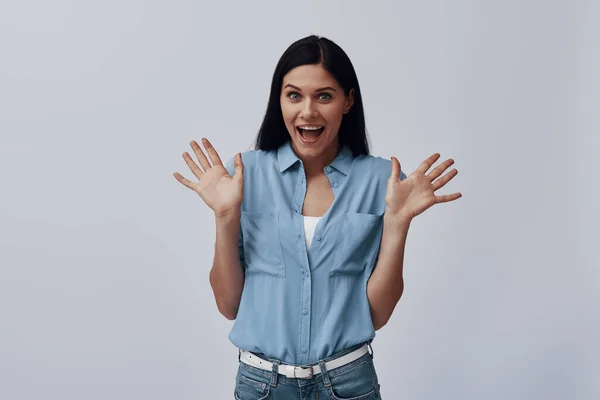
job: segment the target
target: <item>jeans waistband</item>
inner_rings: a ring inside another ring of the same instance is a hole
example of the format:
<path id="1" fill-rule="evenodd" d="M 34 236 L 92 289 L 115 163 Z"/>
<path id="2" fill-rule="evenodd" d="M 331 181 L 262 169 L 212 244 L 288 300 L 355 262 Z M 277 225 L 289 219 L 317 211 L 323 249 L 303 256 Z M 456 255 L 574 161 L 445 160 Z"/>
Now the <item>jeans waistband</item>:
<path id="1" fill-rule="evenodd" d="M 345 355 L 354 351 L 358 349 L 366 344 L 368 344 L 370 351 L 372 357 L 374 354 L 371 344 L 371 340 L 364 342 L 351 346 L 332 355 L 322 360 L 326 362 L 330 361 Z M 283 361 L 271 358 L 260 352 L 250 352 L 258 357 L 271 362 L 278 361 L 282 362 Z M 315 361 L 315 362 L 307 364 L 297 365 L 300 366 L 311 366 L 318 365 L 319 361 Z M 238 362 L 239 360 L 239 351 L 238 353 Z"/>

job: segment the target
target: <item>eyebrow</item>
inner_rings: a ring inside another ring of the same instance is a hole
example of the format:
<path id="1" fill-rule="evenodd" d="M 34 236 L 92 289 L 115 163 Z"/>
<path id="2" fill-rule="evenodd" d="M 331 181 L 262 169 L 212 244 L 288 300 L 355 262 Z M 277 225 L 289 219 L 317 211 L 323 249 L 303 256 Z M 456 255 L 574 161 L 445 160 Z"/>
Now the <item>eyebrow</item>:
<path id="1" fill-rule="evenodd" d="M 324 91 L 329 90 L 336 92 L 337 91 L 333 88 L 329 86 L 321 88 L 315 90 L 315 92 L 320 92 Z M 299 91 L 303 91 L 301 89 L 291 84 L 287 84 L 284 88 L 290 87 Z"/>

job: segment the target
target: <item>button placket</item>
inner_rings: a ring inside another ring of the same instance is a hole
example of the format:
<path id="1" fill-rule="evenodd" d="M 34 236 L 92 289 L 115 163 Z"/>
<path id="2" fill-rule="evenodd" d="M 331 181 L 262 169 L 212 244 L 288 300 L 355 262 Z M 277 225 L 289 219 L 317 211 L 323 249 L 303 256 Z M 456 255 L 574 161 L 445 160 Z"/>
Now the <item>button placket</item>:
<path id="1" fill-rule="evenodd" d="M 304 169 L 301 164 L 294 199 L 294 209 L 295 215 L 291 215 L 295 221 L 294 225 L 297 230 L 296 235 L 296 246 L 301 264 L 300 279 L 300 290 L 301 292 L 299 308 L 300 319 L 299 334 L 299 346 L 300 353 L 299 357 L 305 364 L 308 358 L 308 349 L 310 346 L 310 315 L 311 299 L 312 295 L 311 290 L 311 279 L 309 269 L 309 265 L 308 250 L 306 246 L 306 240 L 304 235 L 302 209 L 306 192 L 306 181 Z"/>

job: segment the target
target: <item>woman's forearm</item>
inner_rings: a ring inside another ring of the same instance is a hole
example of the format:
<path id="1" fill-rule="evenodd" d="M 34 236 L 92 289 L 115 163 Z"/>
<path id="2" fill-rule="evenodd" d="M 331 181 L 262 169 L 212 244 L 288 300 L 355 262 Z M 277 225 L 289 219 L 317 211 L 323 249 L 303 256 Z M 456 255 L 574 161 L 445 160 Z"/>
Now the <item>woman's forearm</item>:
<path id="1" fill-rule="evenodd" d="M 219 312 L 224 315 L 227 319 L 232 320 L 236 318 L 244 283 L 244 273 L 240 261 L 239 250 L 240 217 L 239 212 L 228 216 L 216 218 L 216 236 L 215 257 L 210 273 L 210 282 Z"/>
<path id="2" fill-rule="evenodd" d="M 410 223 L 387 215 L 385 213 L 382 241 L 378 260 L 367 286 L 367 294 L 370 305 L 372 320 L 376 331 L 386 324 L 391 316 L 397 303 L 402 295 L 404 287 L 403 274 L 403 263 L 406 240 Z"/>

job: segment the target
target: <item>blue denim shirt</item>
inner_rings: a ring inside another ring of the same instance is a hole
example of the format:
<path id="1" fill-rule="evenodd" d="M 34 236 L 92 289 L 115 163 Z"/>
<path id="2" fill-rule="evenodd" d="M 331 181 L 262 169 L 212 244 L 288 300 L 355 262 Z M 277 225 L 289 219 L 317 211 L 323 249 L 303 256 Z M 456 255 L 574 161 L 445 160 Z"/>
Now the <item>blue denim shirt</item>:
<path id="1" fill-rule="evenodd" d="M 377 261 L 382 237 L 387 181 L 391 172 L 391 161 L 371 155 L 354 157 L 348 147 L 344 146 L 332 163 L 324 168 L 334 194 L 334 201 L 316 227 L 311 247 L 307 250 L 304 234 L 302 210 L 306 189 L 306 177 L 302 161 L 297 157 L 289 141 L 275 151 L 249 151 L 242 154 L 244 166 L 244 197 L 241 209 L 241 225 L 239 246 L 240 258 L 246 276 L 238 313 L 228 339 L 239 348 L 262 354 L 289 364 L 300 365 L 314 363 L 356 344 L 372 340 L 375 336 L 366 289 L 368 280 Z M 233 158 L 225 165 L 229 173 L 234 174 Z M 401 180 L 407 176 L 401 172 Z"/>

